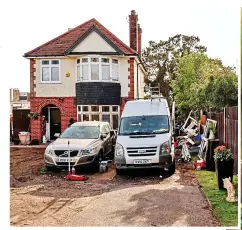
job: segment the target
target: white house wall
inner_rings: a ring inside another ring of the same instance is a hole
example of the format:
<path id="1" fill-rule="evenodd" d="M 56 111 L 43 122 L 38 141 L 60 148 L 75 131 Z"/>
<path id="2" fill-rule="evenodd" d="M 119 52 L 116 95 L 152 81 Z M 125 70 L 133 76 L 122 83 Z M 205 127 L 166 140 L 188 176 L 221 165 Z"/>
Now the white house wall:
<path id="1" fill-rule="evenodd" d="M 139 64 L 138 71 L 138 84 L 139 90 L 139 94 L 138 96 L 137 93 L 137 63 L 135 60 L 134 65 L 134 97 L 137 98 L 137 95 L 139 98 L 143 98 L 144 96 L 144 74 L 142 70 L 140 65 Z"/>
<path id="2" fill-rule="evenodd" d="M 129 74 L 128 67 L 129 69 L 129 64 L 128 62 L 129 58 L 123 57 L 121 58 L 119 58 L 119 66 L 120 74 L 119 79 L 121 86 L 121 97 L 128 97 L 129 90 L 128 83 L 129 85 L 129 80 L 128 78 Z"/>
<path id="3" fill-rule="evenodd" d="M 61 83 L 41 83 L 41 75 L 40 64 L 40 60 L 36 59 L 36 87 L 35 91 L 36 93 L 36 97 L 66 97 L 75 96 L 75 89 L 76 77 L 75 73 L 76 59 L 74 58 L 66 58 L 64 59 L 59 59 L 60 61 L 60 77 Z M 65 76 L 68 71 L 70 73 L 70 77 Z"/>
<path id="4" fill-rule="evenodd" d="M 101 36 L 94 31 L 84 39 L 72 52 L 116 52 Z"/>
<path id="5" fill-rule="evenodd" d="M 36 61 L 36 74 L 35 72 L 36 78 L 35 82 L 36 86 L 35 90 L 36 94 L 36 97 L 65 97 L 76 96 L 75 88 L 76 80 L 76 59 L 78 58 L 74 57 L 76 58 L 63 58 L 59 59 L 60 61 L 60 77 L 61 83 L 41 83 L 41 78 L 40 61 L 38 58 Z M 129 68 L 129 64 L 128 62 L 129 58 L 125 57 L 116 57 L 119 61 L 119 81 L 121 85 L 121 97 L 128 97 L 129 88 L 128 87 L 129 82 L 128 77 L 129 73 L 128 68 Z M 70 72 L 70 77 L 66 77 L 66 72 Z"/>

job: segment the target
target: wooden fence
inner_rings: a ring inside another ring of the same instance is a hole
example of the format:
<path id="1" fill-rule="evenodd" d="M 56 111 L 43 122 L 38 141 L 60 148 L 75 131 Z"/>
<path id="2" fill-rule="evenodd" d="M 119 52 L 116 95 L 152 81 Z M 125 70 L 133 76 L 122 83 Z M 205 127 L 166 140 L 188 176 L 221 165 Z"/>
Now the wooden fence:
<path id="1" fill-rule="evenodd" d="M 227 107 L 229 108 L 224 108 L 223 112 L 215 113 L 208 113 L 208 118 L 212 119 L 217 121 L 217 125 L 216 138 L 218 138 L 220 142 L 220 145 L 224 145 L 229 148 L 230 148 L 233 154 L 234 158 L 234 173 L 238 175 L 238 107 Z"/>
<path id="2" fill-rule="evenodd" d="M 17 137 L 18 137 L 18 133 L 21 131 L 28 131 L 28 130 L 30 123 L 30 117 L 29 119 L 28 115 L 30 112 L 30 110 L 28 109 L 20 109 L 16 110 L 13 110 L 13 132 L 12 134 L 14 138 Z"/>

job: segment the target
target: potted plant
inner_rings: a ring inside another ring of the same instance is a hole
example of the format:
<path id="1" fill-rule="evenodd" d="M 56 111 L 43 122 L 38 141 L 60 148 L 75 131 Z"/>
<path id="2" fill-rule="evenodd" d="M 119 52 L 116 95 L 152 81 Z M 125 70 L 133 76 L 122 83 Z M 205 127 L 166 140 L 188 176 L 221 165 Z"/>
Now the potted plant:
<path id="1" fill-rule="evenodd" d="M 234 162 L 233 155 L 230 149 L 229 149 L 224 146 L 218 146 L 218 147 L 214 149 L 214 155 L 216 172 L 218 184 L 218 188 L 220 189 L 224 189 L 223 185 L 223 181 L 222 179 L 231 177 L 231 182 L 232 184 L 233 176 L 233 170 Z"/>
<path id="2" fill-rule="evenodd" d="M 216 127 L 215 123 L 213 122 L 209 122 L 208 127 L 210 132 L 209 135 L 209 139 L 214 140 L 215 139 Z"/>

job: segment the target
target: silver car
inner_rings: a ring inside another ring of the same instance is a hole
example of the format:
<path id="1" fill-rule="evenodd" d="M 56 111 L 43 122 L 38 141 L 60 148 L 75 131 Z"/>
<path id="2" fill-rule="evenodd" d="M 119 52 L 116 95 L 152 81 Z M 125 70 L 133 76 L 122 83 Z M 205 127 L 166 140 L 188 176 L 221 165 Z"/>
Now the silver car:
<path id="1" fill-rule="evenodd" d="M 108 122 L 89 121 L 91 122 L 77 122 L 73 124 L 68 128 L 53 142 L 46 148 L 44 156 L 46 167 L 50 170 L 54 168 L 60 168 L 67 167 L 69 163 L 68 152 L 68 142 L 69 140 L 70 158 L 70 166 L 94 166 L 97 170 L 99 167 L 100 161 L 109 154 L 113 154 L 114 147 L 115 143 L 115 135 Z"/>

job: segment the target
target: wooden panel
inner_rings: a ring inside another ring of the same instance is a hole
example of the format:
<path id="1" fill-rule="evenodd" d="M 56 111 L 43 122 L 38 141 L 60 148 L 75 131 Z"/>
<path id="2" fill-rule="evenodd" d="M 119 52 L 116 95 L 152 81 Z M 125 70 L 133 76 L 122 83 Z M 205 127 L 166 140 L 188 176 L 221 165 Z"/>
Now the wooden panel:
<path id="1" fill-rule="evenodd" d="M 18 136 L 18 133 L 22 131 L 28 131 L 28 130 L 30 123 L 30 117 L 29 119 L 28 115 L 30 112 L 30 110 L 28 109 L 22 109 L 20 110 L 13 110 L 13 136 Z"/>

